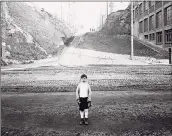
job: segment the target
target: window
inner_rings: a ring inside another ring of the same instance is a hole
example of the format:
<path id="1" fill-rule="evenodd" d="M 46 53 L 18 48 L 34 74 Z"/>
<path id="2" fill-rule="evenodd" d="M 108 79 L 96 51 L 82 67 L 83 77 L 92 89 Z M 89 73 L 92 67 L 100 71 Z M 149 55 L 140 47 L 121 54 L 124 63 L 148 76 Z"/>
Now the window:
<path id="1" fill-rule="evenodd" d="M 162 42 L 162 32 L 157 32 L 157 37 L 156 41 L 157 39 L 157 44 L 161 44 Z"/>
<path id="2" fill-rule="evenodd" d="M 170 6 L 166 8 L 164 13 L 165 15 L 165 20 L 164 18 L 165 23 L 164 21 L 165 25 L 172 25 L 172 6 Z"/>
<path id="3" fill-rule="evenodd" d="M 143 31 L 143 21 L 139 22 L 139 32 L 142 33 Z"/>
<path id="4" fill-rule="evenodd" d="M 160 28 L 162 25 L 162 11 L 161 11 L 157 13 L 156 16 L 156 28 Z"/>
<path id="5" fill-rule="evenodd" d="M 144 35 L 144 37 L 147 41 L 148 38 L 148 35 Z"/>
<path id="6" fill-rule="evenodd" d="M 165 33 L 165 43 L 172 43 L 172 29 L 168 30 L 166 30 Z"/>
<path id="7" fill-rule="evenodd" d="M 148 2 L 146 1 L 144 1 L 144 11 L 148 10 Z"/>
<path id="8" fill-rule="evenodd" d="M 155 9 L 158 9 L 162 7 L 162 0 L 160 1 L 155 1 Z"/>
<path id="9" fill-rule="evenodd" d="M 149 13 L 152 13 L 154 11 L 155 5 L 154 7 L 155 3 L 154 1 L 149 1 Z"/>
<path id="10" fill-rule="evenodd" d="M 144 32 L 147 32 L 148 30 L 148 19 L 147 17 L 144 21 Z"/>
<path id="11" fill-rule="evenodd" d="M 149 30 L 154 30 L 155 22 L 154 15 L 152 15 L 151 17 L 150 15 L 149 22 Z"/>
<path id="12" fill-rule="evenodd" d="M 142 15 L 142 2 L 139 6 L 139 14 Z"/>
<path id="13" fill-rule="evenodd" d="M 157 0 L 156 3 L 157 4 L 162 3 L 162 1 L 161 0 Z"/>
<path id="14" fill-rule="evenodd" d="M 155 34 L 153 33 L 149 35 L 150 41 L 156 40 L 155 39 Z"/>
<path id="15" fill-rule="evenodd" d="M 138 6 L 135 10 L 135 19 L 138 15 Z"/>
<path id="16" fill-rule="evenodd" d="M 149 1 L 150 7 L 154 6 L 154 1 Z"/>

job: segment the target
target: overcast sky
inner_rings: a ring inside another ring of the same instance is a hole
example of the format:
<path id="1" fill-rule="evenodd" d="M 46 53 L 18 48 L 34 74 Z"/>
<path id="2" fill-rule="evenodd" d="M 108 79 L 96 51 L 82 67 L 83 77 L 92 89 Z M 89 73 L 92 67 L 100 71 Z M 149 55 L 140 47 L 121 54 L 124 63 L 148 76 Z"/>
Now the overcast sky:
<path id="1" fill-rule="evenodd" d="M 57 15 L 60 19 L 62 14 L 62 18 L 66 21 L 70 21 L 73 24 L 83 25 L 85 28 L 96 27 L 98 24 L 99 19 L 100 21 L 100 16 L 101 12 L 105 14 L 106 14 L 106 10 L 107 6 L 106 2 L 70 2 L 70 4 L 69 6 L 69 2 L 33 2 L 40 7 L 45 9 L 45 10 L 54 14 L 58 14 Z M 114 2 L 115 4 L 115 8 L 116 12 L 118 10 L 126 9 L 129 3 L 130 2 Z M 69 17 L 69 13 L 70 15 L 70 20 Z M 60 12 L 62 11 L 62 13 Z"/>

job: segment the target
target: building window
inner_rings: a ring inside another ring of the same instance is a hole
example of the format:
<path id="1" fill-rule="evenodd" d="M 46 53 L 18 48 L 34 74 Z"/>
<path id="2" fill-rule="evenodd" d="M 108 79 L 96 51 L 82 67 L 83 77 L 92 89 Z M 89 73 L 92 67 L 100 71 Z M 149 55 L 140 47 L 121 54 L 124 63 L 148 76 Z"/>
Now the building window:
<path id="1" fill-rule="evenodd" d="M 142 2 L 139 6 L 139 14 L 142 15 Z"/>
<path id="2" fill-rule="evenodd" d="M 135 19 L 138 15 L 138 6 L 135 10 Z"/>
<path id="3" fill-rule="evenodd" d="M 157 32 L 157 36 L 156 40 L 157 44 L 162 44 L 162 32 Z"/>
<path id="4" fill-rule="evenodd" d="M 150 7 L 154 6 L 155 2 L 154 4 L 154 1 L 149 1 Z"/>
<path id="5" fill-rule="evenodd" d="M 139 22 L 139 32 L 142 33 L 143 33 L 143 21 Z"/>
<path id="6" fill-rule="evenodd" d="M 148 39 L 148 35 L 144 35 L 144 37 L 147 41 Z"/>
<path id="7" fill-rule="evenodd" d="M 150 42 L 151 41 L 155 40 L 155 34 L 153 33 L 149 35 Z"/>
<path id="8" fill-rule="evenodd" d="M 151 17 L 150 15 L 149 22 L 149 30 L 154 30 L 155 23 L 155 19 L 153 14 Z"/>
<path id="9" fill-rule="evenodd" d="M 155 9 L 158 9 L 162 7 L 162 0 L 160 1 L 155 1 Z"/>
<path id="10" fill-rule="evenodd" d="M 157 13 L 156 16 L 156 28 L 158 28 L 162 27 L 162 11 L 161 11 Z"/>
<path id="11" fill-rule="evenodd" d="M 160 0 L 155 1 L 156 3 L 156 5 L 160 3 L 162 3 L 162 1 Z"/>
<path id="12" fill-rule="evenodd" d="M 172 29 L 168 30 L 166 30 L 165 33 L 165 43 L 172 43 Z"/>
<path id="13" fill-rule="evenodd" d="M 165 8 L 165 13 L 164 11 L 165 16 L 164 19 L 165 17 L 164 21 L 165 25 L 172 25 L 172 6 L 168 6 L 170 7 Z"/>
<path id="14" fill-rule="evenodd" d="M 153 12 L 155 7 L 154 6 L 155 2 L 153 1 L 149 1 L 149 13 L 152 13 Z"/>
<path id="15" fill-rule="evenodd" d="M 144 11 L 148 10 L 148 2 L 146 1 L 144 1 Z"/>
<path id="16" fill-rule="evenodd" d="M 144 32 L 147 32 L 148 30 L 148 18 L 144 19 Z"/>

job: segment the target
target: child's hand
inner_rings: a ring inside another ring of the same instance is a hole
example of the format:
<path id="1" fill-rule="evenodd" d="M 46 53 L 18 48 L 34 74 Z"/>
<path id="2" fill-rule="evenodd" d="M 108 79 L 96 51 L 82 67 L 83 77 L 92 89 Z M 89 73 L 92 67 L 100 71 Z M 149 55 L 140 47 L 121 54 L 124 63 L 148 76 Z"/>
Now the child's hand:
<path id="1" fill-rule="evenodd" d="M 90 102 L 92 100 L 88 99 L 87 98 L 87 102 Z"/>
<path id="2" fill-rule="evenodd" d="M 76 100 L 78 104 L 80 104 L 80 100 L 78 99 Z"/>
<path id="3" fill-rule="evenodd" d="M 91 107 L 91 101 L 88 101 L 88 107 Z"/>

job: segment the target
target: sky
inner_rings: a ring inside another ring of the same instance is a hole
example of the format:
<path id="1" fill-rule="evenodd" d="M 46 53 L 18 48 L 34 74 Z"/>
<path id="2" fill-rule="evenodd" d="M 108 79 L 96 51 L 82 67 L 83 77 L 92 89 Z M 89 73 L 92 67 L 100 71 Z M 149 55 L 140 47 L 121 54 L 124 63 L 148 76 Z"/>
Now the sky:
<path id="1" fill-rule="evenodd" d="M 58 16 L 59 19 L 62 19 L 61 18 L 67 22 L 69 22 L 73 25 L 77 25 L 79 26 L 83 25 L 85 29 L 91 28 L 95 28 L 99 26 L 100 24 L 100 15 L 101 13 L 105 15 L 106 17 L 107 6 L 107 2 L 68 2 L 34 2 L 38 7 L 43 8 L 47 11 Z M 129 3 L 130 2 L 114 2 L 115 7 L 115 11 L 119 10 L 126 9 Z M 62 14 L 62 18 L 61 16 Z"/>

